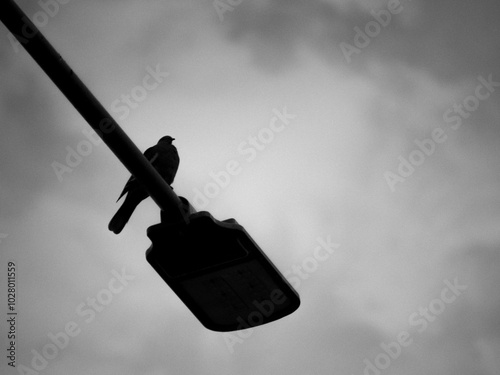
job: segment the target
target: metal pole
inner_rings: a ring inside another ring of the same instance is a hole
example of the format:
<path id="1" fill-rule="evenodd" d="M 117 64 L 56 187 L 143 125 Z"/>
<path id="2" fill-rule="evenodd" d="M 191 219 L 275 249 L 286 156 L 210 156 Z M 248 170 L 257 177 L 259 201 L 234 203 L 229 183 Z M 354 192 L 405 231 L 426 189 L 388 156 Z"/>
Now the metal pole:
<path id="1" fill-rule="evenodd" d="M 13 0 L 1 0 L 0 7 L 0 19 L 67 98 L 102 139 L 105 143 L 124 165 L 138 180 L 142 182 L 157 205 L 169 216 L 178 221 L 188 222 L 187 216 L 182 208 L 182 204 L 179 198 L 162 178 L 118 124 L 63 59 L 38 29 Z"/>

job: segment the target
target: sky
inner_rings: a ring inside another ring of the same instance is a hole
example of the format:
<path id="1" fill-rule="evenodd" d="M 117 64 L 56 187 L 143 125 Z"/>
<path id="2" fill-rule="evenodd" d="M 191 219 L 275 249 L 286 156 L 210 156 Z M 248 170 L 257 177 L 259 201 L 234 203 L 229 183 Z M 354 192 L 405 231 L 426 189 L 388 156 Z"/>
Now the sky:
<path id="1" fill-rule="evenodd" d="M 151 244 L 145 229 L 159 222 L 159 210 L 150 198 L 141 204 L 120 236 L 109 232 L 106 225 L 119 206 L 116 200 L 130 174 L 105 145 L 89 135 L 89 126 L 26 52 L 9 37 L 7 29 L 0 24 L 0 292 L 1 374 L 83 374 L 245 374 L 494 375 L 500 372 L 500 166 L 500 74 L 498 63 L 500 56 L 500 6 L 497 1 L 431 0 L 295 0 L 75 1 L 18 1 L 28 17 L 37 17 L 42 32 L 142 151 L 166 134 L 174 137 L 181 161 L 173 188 L 201 211 L 209 211 L 216 219 L 236 218 L 300 294 L 301 305 L 295 313 L 268 325 L 225 334 L 205 329 L 146 261 L 145 252 Z M 8 275 L 16 273 L 15 368 L 9 365 Z M 320 243 L 333 243 L 327 255 L 318 256 Z M 231 180 L 220 183 L 225 172 Z"/>

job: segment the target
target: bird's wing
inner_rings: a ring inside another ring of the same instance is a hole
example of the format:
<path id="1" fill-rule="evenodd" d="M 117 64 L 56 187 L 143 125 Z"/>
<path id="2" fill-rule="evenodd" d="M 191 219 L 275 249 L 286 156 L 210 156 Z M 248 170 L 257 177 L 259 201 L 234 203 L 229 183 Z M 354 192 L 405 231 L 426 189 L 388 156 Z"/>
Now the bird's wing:
<path id="1" fill-rule="evenodd" d="M 158 153 L 155 147 L 155 146 L 148 148 L 144 153 L 144 155 L 153 166 L 155 164 L 154 163 L 157 159 L 159 154 Z M 118 201 L 130 190 L 131 186 L 136 183 L 136 178 L 132 175 L 127 182 L 117 201 Z"/>
<path id="2" fill-rule="evenodd" d="M 117 202 L 129 191 L 131 184 L 135 181 L 135 177 L 133 176 L 131 176 L 127 182 L 118 199 L 117 198 Z"/>
<path id="3" fill-rule="evenodd" d="M 155 146 L 148 148 L 144 153 L 144 155 L 152 165 L 157 158 L 158 156 L 158 151 L 156 146 Z"/>
<path id="4" fill-rule="evenodd" d="M 154 165 L 155 162 L 158 157 L 159 153 L 157 152 L 156 152 L 151 159 L 148 159 L 151 164 Z"/>

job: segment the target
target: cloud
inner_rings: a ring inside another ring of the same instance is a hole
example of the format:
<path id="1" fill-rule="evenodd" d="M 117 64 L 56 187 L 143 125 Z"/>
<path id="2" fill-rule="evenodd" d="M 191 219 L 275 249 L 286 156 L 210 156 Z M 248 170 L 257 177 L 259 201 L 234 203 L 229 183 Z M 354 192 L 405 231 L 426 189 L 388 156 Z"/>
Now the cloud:
<path id="1" fill-rule="evenodd" d="M 473 92 L 478 75 L 497 71 L 496 3 L 411 1 L 403 3 L 406 9 L 349 65 L 338 48 L 341 41 L 352 41 L 355 26 L 363 27 L 371 18 L 372 7 L 385 7 L 385 1 L 244 1 L 220 22 L 211 2 L 70 2 L 44 31 L 105 106 L 140 82 L 145 66 L 160 63 L 172 74 L 122 125 L 142 149 L 167 129 L 176 135 L 182 162 L 175 190 L 187 196 L 231 158 L 244 162 L 237 145 L 269 124 L 271 109 L 285 105 L 297 118 L 288 130 L 279 134 L 207 208 L 221 219 L 235 216 L 283 271 L 312 254 L 316 236 L 329 235 L 342 247 L 299 287 L 303 305 L 292 316 L 256 330 L 231 356 L 220 334 L 206 331 L 146 263 L 143 253 L 150 244 L 144 229 L 158 219 L 157 207 L 150 201 L 140 207 L 122 237 L 111 236 L 105 227 L 117 205 L 113 202 L 129 174 L 102 144 L 60 184 L 50 167 L 51 161 L 64 159 L 66 146 L 74 146 L 83 139 L 80 129 L 89 128 L 23 51 L 15 55 L 6 39 L 1 41 L 0 58 L 2 88 L 0 111 L 5 135 L 0 140 L 1 232 L 10 234 L 2 243 L 5 253 L 19 261 L 24 319 L 19 353 L 22 363 L 30 362 L 31 350 L 45 345 L 48 331 L 60 330 L 68 319 L 77 319 L 74 307 L 106 286 L 112 270 L 127 266 L 138 278 L 50 365 L 49 373 L 165 373 L 280 373 L 363 373 L 363 359 L 377 356 L 381 343 L 393 340 L 399 331 L 408 327 L 408 315 L 437 296 L 445 278 L 463 277 L 471 288 L 402 354 L 385 373 L 496 374 L 498 369 L 498 276 L 498 126 L 497 96 L 493 96 L 393 195 L 387 187 L 382 172 L 397 165 L 397 157 L 410 151 L 415 138 L 427 137 L 436 126 L 443 126 L 443 111 Z M 28 14 L 37 11 L 37 2 L 22 4 Z"/>
<path id="2" fill-rule="evenodd" d="M 469 74 L 472 66 L 487 71 L 493 71 L 499 54 L 495 11 L 498 5 L 492 0 L 480 6 L 465 0 L 436 2 L 429 0 L 400 1 L 403 9 L 368 47 L 364 49 L 354 65 L 359 74 L 373 59 L 401 62 L 429 72 L 439 79 L 452 81 Z M 233 42 L 240 43 L 250 49 L 258 66 L 274 71 L 296 64 L 304 50 L 313 51 L 335 65 L 344 65 L 345 61 L 339 46 L 341 42 L 353 43 L 356 26 L 363 28 L 373 18 L 369 12 L 388 6 L 386 1 L 309 1 L 292 1 L 268 0 L 256 2 L 243 2 L 233 10 L 226 13 L 220 27 Z M 214 15 L 214 22 L 220 21 Z M 448 17 L 451 11 L 454 17 Z"/>
<path id="3" fill-rule="evenodd" d="M 0 163 L 3 212 L 13 216 L 18 215 L 30 206 L 40 193 L 54 182 L 50 165 L 50 150 L 54 148 L 68 138 L 59 132 L 59 118 L 57 114 L 56 103 L 53 99 L 54 90 L 38 71 L 34 70 L 31 62 L 26 63 L 27 57 L 24 55 L 5 58 L 2 62 L 0 75 L 2 82 L 2 90 L 0 96 L 0 112 L 3 119 L 3 135 L 0 140 Z M 3 43 L 1 47 L 4 51 L 10 47 Z"/>

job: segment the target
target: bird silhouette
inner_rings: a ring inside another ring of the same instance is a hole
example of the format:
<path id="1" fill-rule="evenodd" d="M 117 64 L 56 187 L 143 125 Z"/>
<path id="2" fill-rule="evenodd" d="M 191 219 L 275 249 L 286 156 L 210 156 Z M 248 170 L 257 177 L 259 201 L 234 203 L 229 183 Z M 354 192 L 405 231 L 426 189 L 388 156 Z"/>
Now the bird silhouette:
<path id="1" fill-rule="evenodd" d="M 176 148 L 171 142 L 176 139 L 169 136 L 165 136 L 160 139 L 156 145 L 149 148 L 144 152 L 144 155 L 158 172 L 163 179 L 170 185 L 172 184 L 179 166 L 180 159 Z M 125 186 L 117 201 L 121 199 L 126 193 L 125 201 L 113 217 L 108 226 L 109 230 L 117 234 L 121 232 L 133 213 L 138 204 L 148 197 L 149 195 L 143 184 L 133 176 L 131 176 Z"/>

